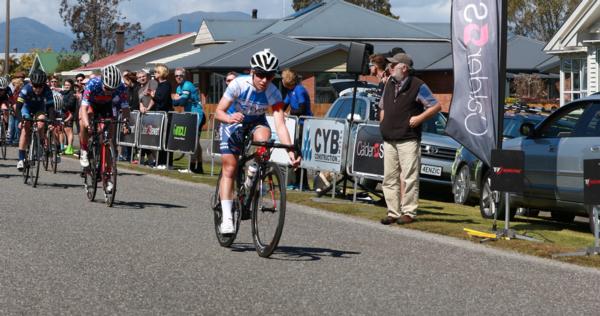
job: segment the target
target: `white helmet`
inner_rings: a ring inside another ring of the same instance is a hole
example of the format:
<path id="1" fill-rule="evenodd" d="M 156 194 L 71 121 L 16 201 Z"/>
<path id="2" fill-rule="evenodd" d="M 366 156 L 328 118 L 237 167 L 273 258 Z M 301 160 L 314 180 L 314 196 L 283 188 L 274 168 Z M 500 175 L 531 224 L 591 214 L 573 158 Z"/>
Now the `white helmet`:
<path id="1" fill-rule="evenodd" d="M 6 89 L 9 85 L 7 78 L 3 76 L 0 76 L 0 89 Z"/>
<path id="2" fill-rule="evenodd" d="M 279 63 L 278 58 L 274 54 L 269 51 L 271 50 L 267 48 L 254 54 L 251 58 L 250 64 L 252 69 L 257 70 L 264 72 L 277 72 Z"/>
<path id="3" fill-rule="evenodd" d="M 63 97 L 61 93 L 56 91 L 51 92 L 53 93 L 54 109 L 58 111 L 64 110 L 63 109 Z"/>
<path id="4" fill-rule="evenodd" d="M 103 83 L 107 88 L 112 89 L 116 89 L 121 83 L 121 73 L 119 69 L 114 65 L 108 65 L 102 69 L 102 77 Z"/>

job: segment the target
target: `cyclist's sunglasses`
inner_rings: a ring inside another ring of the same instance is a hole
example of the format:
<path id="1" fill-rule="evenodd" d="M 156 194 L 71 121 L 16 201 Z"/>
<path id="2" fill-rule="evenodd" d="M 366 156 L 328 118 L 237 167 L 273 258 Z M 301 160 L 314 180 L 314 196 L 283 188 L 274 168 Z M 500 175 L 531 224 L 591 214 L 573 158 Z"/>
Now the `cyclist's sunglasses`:
<path id="1" fill-rule="evenodd" d="M 43 88 L 43 84 L 32 84 L 32 87 L 37 89 L 42 88 Z"/>
<path id="2" fill-rule="evenodd" d="M 255 77 L 256 75 L 259 79 L 263 79 L 267 78 L 267 80 L 271 80 L 275 77 L 275 73 L 257 72 L 255 72 Z"/>

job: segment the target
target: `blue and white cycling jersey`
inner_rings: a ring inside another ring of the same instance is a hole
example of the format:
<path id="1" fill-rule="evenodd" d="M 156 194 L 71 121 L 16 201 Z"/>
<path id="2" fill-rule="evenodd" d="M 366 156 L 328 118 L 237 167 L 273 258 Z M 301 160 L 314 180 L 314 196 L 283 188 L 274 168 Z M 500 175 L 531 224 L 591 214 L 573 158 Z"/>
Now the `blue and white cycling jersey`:
<path id="1" fill-rule="evenodd" d="M 270 107 L 277 107 L 282 108 L 283 104 L 283 100 L 281 94 L 275 85 L 270 82 L 266 89 L 267 90 L 259 92 L 253 85 L 251 76 L 241 76 L 233 80 L 228 86 L 223 96 L 233 102 L 227 112 L 230 114 L 237 112 L 244 114 L 244 120 L 242 123 L 228 124 L 223 123 L 220 127 L 220 137 L 221 135 L 220 149 L 222 154 L 229 154 L 240 155 L 243 142 L 243 138 L 241 134 L 243 126 L 254 125 L 250 130 L 253 130 L 260 125 L 268 127 L 265 112 Z"/>
<path id="2" fill-rule="evenodd" d="M 280 92 L 274 84 L 269 83 L 265 91 L 257 91 L 252 82 L 252 77 L 248 75 L 238 77 L 229 84 L 223 96 L 233 102 L 227 113 L 232 114 L 236 112 L 242 113 L 245 117 L 243 123 L 253 123 L 261 120 L 264 116 L 267 109 L 273 106 L 280 106 L 284 103 Z"/>

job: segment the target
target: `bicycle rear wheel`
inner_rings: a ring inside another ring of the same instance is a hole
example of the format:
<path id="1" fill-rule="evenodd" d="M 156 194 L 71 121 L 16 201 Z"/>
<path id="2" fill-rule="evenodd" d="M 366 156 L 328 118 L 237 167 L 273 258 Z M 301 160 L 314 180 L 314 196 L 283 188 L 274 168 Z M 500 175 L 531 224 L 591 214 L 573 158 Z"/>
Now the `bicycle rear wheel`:
<path id="1" fill-rule="evenodd" d="M 252 232 L 253 240 L 257 253 L 262 257 L 269 257 L 277 247 L 281 237 L 285 220 L 286 200 L 286 186 L 279 168 L 274 162 L 268 162 L 265 168 L 261 170 L 259 180 L 253 193 L 252 210 Z"/>
<path id="2" fill-rule="evenodd" d="M 32 137 L 32 146 L 30 163 L 34 165 L 30 167 L 34 168 L 32 176 L 32 185 L 35 189 L 37 186 L 39 178 L 40 166 L 44 158 L 44 150 L 41 144 L 41 141 L 38 133 L 34 131 Z"/>
<path id="3" fill-rule="evenodd" d="M 48 129 L 46 133 L 48 143 L 44 145 L 43 152 L 43 161 L 44 171 L 48 171 L 50 159 L 51 157 L 51 148 L 53 141 L 53 133 Z"/>
<path id="4" fill-rule="evenodd" d="M 221 234 L 220 229 L 222 218 L 222 211 L 220 199 L 220 181 L 222 177 L 222 171 L 218 177 L 217 184 L 215 189 L 215 193 L 211 197 L 211 205 L 214 212 L 214 219 L 215 231 L 217 239 L 219 243 L 222 247 L 230 247 L 235 240 L 236 239 L 240 224 L 240 206 L 239 199 L 237 199 L 237 190 L 234 189 L 234 199 L 232 208 L 235 231 L 233 234 Z M 234 181 L 234 188 L 238 186 L 236 184 Z"/>
<path id="5" fill-rule="evenodd" d="M 5 125 L 3 121 L 0 121 L 0 152 L 2 159 L 6 159 L 7 146 L 7 142 L 6 135 L 7 137 L 6 129 Z M 2 116 L 0 116 L 0 120 L 4 120 Z"/>
<path id="6" fill-rule="evenodd" d="M 102 181 L 105 199 L 105 203 L 106 203 L 108 207 L 112 207 L 115 199 L 117 184 L 117 157 L 116 150 L 113 144 L 109 142 L 109 145 L 104 145 L 103 147 L 105 151 L 103 154 L 103 164 Z"/>
<path id="7" fill-rule="evenodd" d="M 94 202 L 97 191 L 98 170 L 99 170 L 98 162 L 97 145 L 91 141 L 89 142 L 90 146 L 88 152 L 88 156 L 89 166 L 84 169 L 84 188 L 86 192 L 87 197 L 90 202 Z"/>

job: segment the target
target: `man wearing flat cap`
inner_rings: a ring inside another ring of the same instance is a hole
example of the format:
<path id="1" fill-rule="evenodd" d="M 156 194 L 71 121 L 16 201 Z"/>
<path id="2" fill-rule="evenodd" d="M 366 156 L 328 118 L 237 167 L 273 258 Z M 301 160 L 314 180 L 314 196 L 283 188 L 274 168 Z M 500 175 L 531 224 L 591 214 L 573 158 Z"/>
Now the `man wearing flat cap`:
<path id="1" fill-rule="evenodd" d="M 381 224 L 388 225 L 395 223 L 408 224 L 414 221 L 417 214 L 419 191 L 421 124 L 440 111 L 441 107 L 429 88 L 422 80 L 412 75 L 411 70 L 413 66 L 412 58 L 407 53 L 398 53 L 386 59 L 390 62 L 390 79 L 386 82 L 380 102 L 380 129 L 384 142 L 384 179 L 382 185 L 387 207 L 387 216 L 381 220 Z"/>

